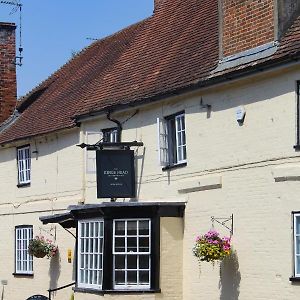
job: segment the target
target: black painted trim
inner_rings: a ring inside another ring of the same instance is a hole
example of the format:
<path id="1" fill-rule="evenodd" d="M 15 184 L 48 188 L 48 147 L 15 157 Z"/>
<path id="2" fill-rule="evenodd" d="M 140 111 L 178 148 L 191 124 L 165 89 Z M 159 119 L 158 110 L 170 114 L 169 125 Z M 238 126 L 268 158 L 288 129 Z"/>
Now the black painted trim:
<path id="1" fill-rule="evenodd" d="M 159 277 L 160 279 L 160 218 L 157 216 L 151 220 L 151 269 L 150 276 L 151 274 L 150 283 L 150 290 L 159 290 L 160 284 Z"/>
<path id="2" fill-rule="evenodd" d="M 295 150 L 300 150 L 300 144 L 299 146 L 300 140 L 300 119 L 299 121 L 300 115 L 300 97 L 299 93 L 300 85 L 300 81 L 297 81 L 296 84 L 296 94 L 297 98 L 296 107 L 297 111 L 296 114 L 297 118 L 296 123 L 296 134 L 297 138 L 296 145 L 294 147 Z"/>
<path id="3" fill-rule="evenodd" d="M 29 182 L 27 183 L 18 183 L 17 186 L 19 188 L 28 187 L 32 184 Z"/>
<path id="4" fill-rule="evenodd" d="M 187 162 L 182 163 L 176 164 L 166 166 L 162 168 L 162 171 L 166 171 L 179 168 L 185 167 L 187 166 Z"/>
<path id="5" fill-rule="evenodd" d="M 103 276 L 102 289 L 105 290 L 112 290 L 113 288 L 113 253 L 112 249 L 113 241 L 113 221 L 111 218 L 108 218 L 104 219 L 104 239 L 103 260 Z"/>
<path id="6" fill-rule="evenodd" d="M 15 272 L 11 274 L 16 277 L 34 277 L 34 276 L 33 272 L 32 274 L 24 273 L 17 273 Z"/>
<path id="7" fill-rule="evenodd" d="M 289 281 L 294 282 L 300 282 L 300 277 L 296 277 L 292 276 L 289 278 Z"/>

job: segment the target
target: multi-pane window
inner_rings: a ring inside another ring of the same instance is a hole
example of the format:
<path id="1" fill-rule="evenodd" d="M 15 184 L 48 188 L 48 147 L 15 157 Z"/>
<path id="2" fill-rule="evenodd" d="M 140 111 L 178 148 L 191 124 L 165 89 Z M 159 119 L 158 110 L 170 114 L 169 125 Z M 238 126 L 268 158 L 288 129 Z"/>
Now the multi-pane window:
<path id="1" fill-rule="evenodd" d="M 186 151 L 186 145 L 185 122 L 185 113 L 180 113 L 175 115 L 169 116 L 162 120 L 158 118 L 159 150 L 159 158 L 161 166 L 170 166 L 178 164 L 185 163 L 187 158 Z"/>
<path id="2" fill-rule="evenodd" d="M 114 282 L 114 288 L 118 289 L 137 288 L 150 288 L 150 277 L 151 255 L 151 221 L 148 219 L 129 219 L 127 220 L 114 220 L 113 255 L 113 262 L 114 266 L 113 270 Z"/>
<path id="3" fill-rule="evenodd" d="M 33 260 L 32 256 L 28 253 L 28 248 L 29 242 L 33 237 L 33 227 L 31 226 L 19 226 L 15 228 L 15 272 L 19 274 L 32 274 L 33 272 Z"/>
<path id="4" fill-rule="evenodd" d="M 18 180 L 19 184 L 26 184 L 30 183 L 31 179 L 31 157 L 30 146 L 24 146 L 26 147 L 21 147 L 17 149 L 17 154 L 18 174 Z"/>
<path id="5" fill-rule="evenodd" d="M 114 143 L 119 141 L 118 132 L 119 132 L 117 128 L 109 128 L 111 129 L 106 129 L 102 130 L 103 134 L 103 142 L 107 142 Z"/>
<path id="6" fill-rule="evenodd" d="M 85 220 L 79 222 L 78 227 L 78 286 L 83 287 L 98 288 L 102 288 L 103 266 L 103 255 L 104 233 L 104 224 L 103 220 Z"/>
<path id="7" fill-rule="evenodd" d="M 294 271 L 295 277 L 300 277 L 300 213 L 296 213 L 295 215 L 294 213 Z"/>
<path id="8" fill-rule="evenodd" d="M 152 280 L 155 272 L 158 272 L 157 260 L 152 258 L 153 244 L 152 223 L 151 219 L 145 218 L 130 218 L 126 219 L 89 219 L 78 221 L 77 266 L 77 270 L 78 288 L 84 288 L 97 289 L 102 291 L 113 290 L 147 290 L 152 289 L 157 285 L 158 279 Z"/>

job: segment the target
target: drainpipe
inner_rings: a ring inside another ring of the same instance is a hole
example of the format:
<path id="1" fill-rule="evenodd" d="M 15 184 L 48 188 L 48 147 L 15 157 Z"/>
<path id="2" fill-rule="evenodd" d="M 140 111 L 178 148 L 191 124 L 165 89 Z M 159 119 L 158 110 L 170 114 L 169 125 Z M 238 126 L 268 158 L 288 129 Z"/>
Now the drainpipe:
<path id="1" fill-rule="evenodd" d="M 112 111 L 108 111 L 106 117 L 107 115 L 107 119 L 112 122 L 114 122 L 117 126 L 117 133 L 118 131 L 117 140 L 118 138 L 117 142 L 121 142 L 121 133 L 123 128 L 122 127 L 122 126 L 121 122 L 111 117 L 111 115 Z"/>

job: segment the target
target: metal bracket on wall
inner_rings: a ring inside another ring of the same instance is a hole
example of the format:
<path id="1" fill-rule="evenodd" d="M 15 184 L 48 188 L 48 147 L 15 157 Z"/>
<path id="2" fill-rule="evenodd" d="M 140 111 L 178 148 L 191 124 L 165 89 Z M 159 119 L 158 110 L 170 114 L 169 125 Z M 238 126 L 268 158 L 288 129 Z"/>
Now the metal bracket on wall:
<path id="1" fill-rule="evenodd" d="M 214 228 L 214 222 L 216 222 L 226 228 L 230 231 L 230 236 L 234 235 L 233 234 L 233 213 L 231 216 L 226 218 L 227 217 L 223 218 L 217 218 L 213 216 L 211 216 L 212 225 Z"/>

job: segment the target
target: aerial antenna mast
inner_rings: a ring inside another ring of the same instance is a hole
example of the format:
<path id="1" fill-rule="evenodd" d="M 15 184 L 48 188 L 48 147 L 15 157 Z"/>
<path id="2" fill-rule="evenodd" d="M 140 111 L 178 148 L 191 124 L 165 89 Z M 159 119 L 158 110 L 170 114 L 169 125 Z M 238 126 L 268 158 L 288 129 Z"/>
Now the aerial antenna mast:
<path id="1" fill-rule="evenodd" d="M 19 55 L 15 57 L 15 61 L 14 63 L 19 66 L 22 66 L 22 62 L 23 58 L 22 54 L 23 50 L 22 43 L 22 2 L 21 4 L 18 0 L 8 1 L 1 0 L 0 3 L 0 4 L 4 4 L 13 6 L 13 8 L 10 13 L 10 16 L 18 11 L 19 11 L 19 51 Z"/>

